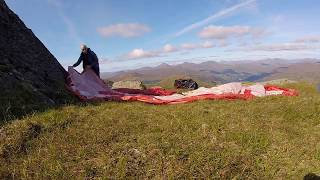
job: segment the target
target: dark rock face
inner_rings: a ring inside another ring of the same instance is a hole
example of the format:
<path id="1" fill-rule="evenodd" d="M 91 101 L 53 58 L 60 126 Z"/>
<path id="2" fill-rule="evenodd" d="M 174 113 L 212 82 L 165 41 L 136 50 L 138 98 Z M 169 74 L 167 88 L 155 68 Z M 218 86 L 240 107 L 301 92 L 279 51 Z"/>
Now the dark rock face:
<path id="1" fill-rule="evenodd" d="M 56 59 L 33 33 L 30 29 L 28 29 L 15 13 L 10 10 L 3 0 L 0 0 L 0 120 L 11 115 L 15 115 L 19 116 L 34 110 L 39 110 L 45 107 L 50 107 L 68 102 L 73 98 L 65 87 L 65 80 L 66 72 Z"/>

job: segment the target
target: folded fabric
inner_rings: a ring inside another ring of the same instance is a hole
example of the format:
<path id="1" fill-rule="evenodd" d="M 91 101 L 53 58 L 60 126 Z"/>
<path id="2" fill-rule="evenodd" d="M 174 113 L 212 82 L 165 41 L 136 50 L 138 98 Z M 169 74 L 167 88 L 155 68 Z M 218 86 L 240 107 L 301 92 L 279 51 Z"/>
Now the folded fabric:
<path id="1" fill-rule="evenodd" d="M 214 100 L 223 99 L 227 100 L 242 99 L 246 100 L 252 98 L 272 95 L 293 96 L 297 96 L 298 92 L 293 89 L 281 88 L 281 87 L 257 84 L 249 86 L 244 86 L 239 82 L 229 83 L 214 87 L 209 88 L 201 87 L 195 90 L 182 93 L 177 95 L 176 91 L 163 89 L 160 87 L 156 87 L 145 90 L 129 89 L 124 88 L 118 89 L 112 89 L 105 84 L 91 69 L 88 69 L 82 73 L 77 72 L 73 67 L 69 67 L 68 70 L 69 75 L 67 79 L 67 85 L 68 89 L 82 100 L 86 101 L 89 100 L 100 100 L 123 101 L 139 101 L 154 104 L 175 104 L 191 102 L 199 100 Z"/>

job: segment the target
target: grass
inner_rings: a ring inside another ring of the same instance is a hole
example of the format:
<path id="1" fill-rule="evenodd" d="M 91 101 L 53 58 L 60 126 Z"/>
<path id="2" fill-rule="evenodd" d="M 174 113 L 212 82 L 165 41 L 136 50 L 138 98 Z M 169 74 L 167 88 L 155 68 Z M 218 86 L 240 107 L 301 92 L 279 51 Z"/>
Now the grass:
<path id="1" fill-rule="evenodd" d="M 63 105 L 67 103 L 71 103 L 75 104 L 78 100 L 74 97 L 67 91 L 64 89 L 66 84 L 58 82 L 51 85 L 54 90 L 48 90 L 50 89 L 43 90 L 39 88 L 37 90 L 31 85 L 32 83 L 28 81 L 24 81 L 26 82 L 21 82 L 10 88 L 6 88 L 0 92 L 0 125 L 7 122 L 13 119 L 21 117 L 25 115 L 34 111 L 45 111 L 48 109 L 56 107 Z M 48 103 L 50 97 L 55 100 L 55 103 Z"/>
<path id="2" fill-rule="evenodd" d="M 200 101 L 186 104 L 157 106 L 137 102 L 123 103 L 109 102 L 79 106 L 69 106 L 28 116 L 20 120 L 13 121 L 3 126 L 0 130 L 0 179 L 57 179 L 110 178 L 114 179 L 135 178 L 162 179 L 193 178 L 228 179 L 301 179 L 310 172 L 320 174 L 320 114 L 320 96 L 316 91 L 315 87 L 306 83 L 286 85 L 300 91 L 300 97 L 268 97 L 247 101 Z"/>

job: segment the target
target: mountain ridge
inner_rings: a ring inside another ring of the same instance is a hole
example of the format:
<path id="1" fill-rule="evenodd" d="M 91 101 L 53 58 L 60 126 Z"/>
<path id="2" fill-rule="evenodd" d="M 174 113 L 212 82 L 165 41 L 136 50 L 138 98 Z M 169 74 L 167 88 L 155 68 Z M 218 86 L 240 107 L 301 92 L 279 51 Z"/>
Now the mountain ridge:
<path id="1" fill-rule="evenodd" d="M 257 81 L 270 80 L 273 78 L 291 78 L 294 80 L 298 80 L 317 81 L 318 75 L 312 76 L 310 79 L 310 73 L 320 74 L 319 59 L 298 59 L 290 60 L 273 58 L 275 59 L 269 59 L 253 61 L 234 61 L 230 62 L 226 61 L 221 62 L 211 61 L 202 62 L 197 64 L 195 63 L 186 62 L 175 65 L 171 65 L 164 63 L 154 67 L 144 67 L 133 70 L 121 71 L 113 73 L 108 73 L 108 75 L 102 73 L 102 78 L 114 81 L 125 80 L 132 80 L 130 79 L 145 81 L 161 81 L 161 79 L 174 76 L 188 76 L 197 78 L 207 82 L 212 82 L 225 83 L 235 81 Z M 293 75 L 294 73 L 300 74 L 299 78 Z M 304 69 L 312 69 L 312 72 L 309 72 Z M 134 74 L 139 74 L 139 76 L 135 76 Z M 308 68 L 309 66 L 313 66 L 312 68 Z"/>

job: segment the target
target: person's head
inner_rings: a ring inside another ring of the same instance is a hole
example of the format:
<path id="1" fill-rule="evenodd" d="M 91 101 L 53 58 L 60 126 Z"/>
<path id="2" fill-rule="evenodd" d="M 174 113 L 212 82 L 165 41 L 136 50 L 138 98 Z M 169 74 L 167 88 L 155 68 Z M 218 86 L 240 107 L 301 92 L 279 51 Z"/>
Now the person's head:
<path id="1" fill-rule="evenodd" d="M 85 44 L 81 44 L 80 48 L 81 50 L 81 52 L 86 53 L 87 53 L 88 48 Z"/>

